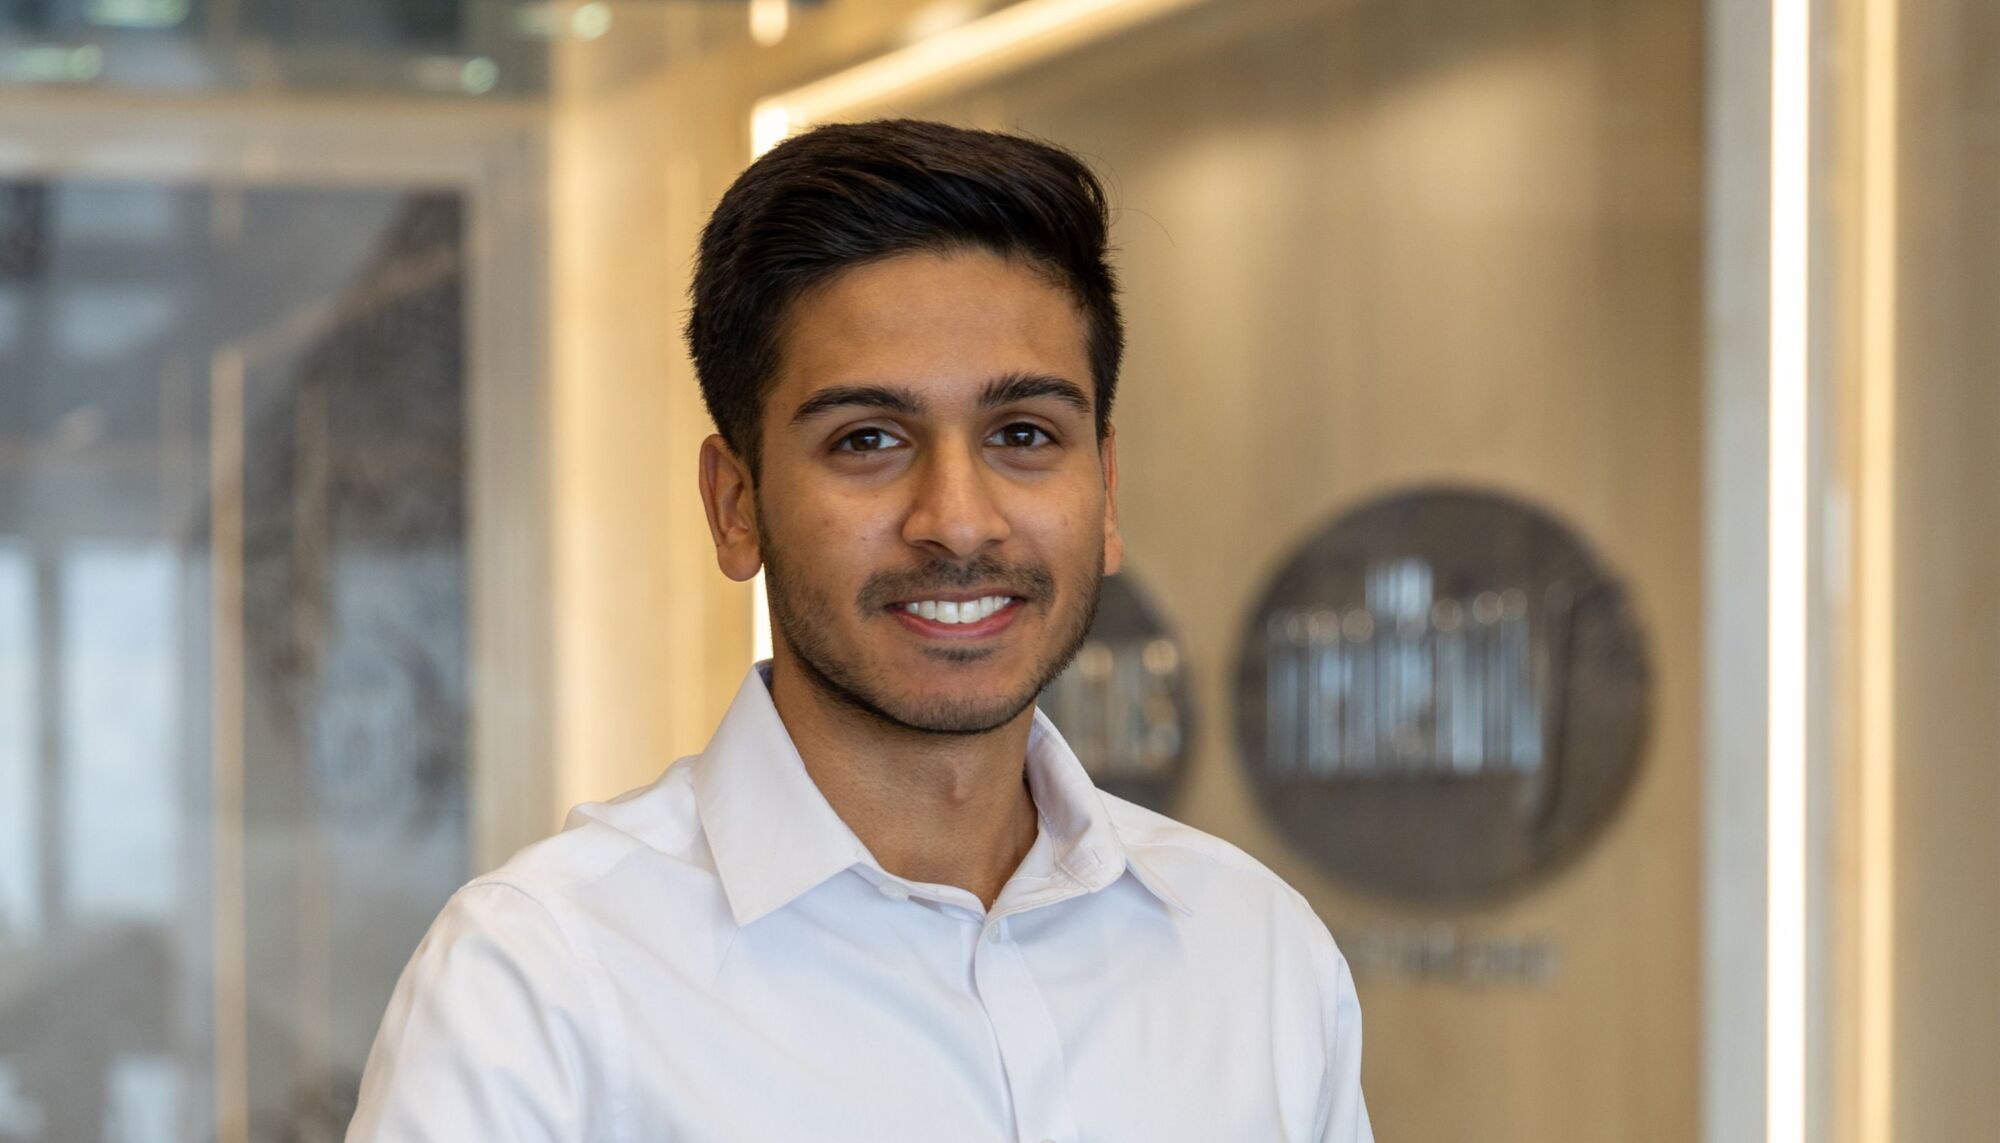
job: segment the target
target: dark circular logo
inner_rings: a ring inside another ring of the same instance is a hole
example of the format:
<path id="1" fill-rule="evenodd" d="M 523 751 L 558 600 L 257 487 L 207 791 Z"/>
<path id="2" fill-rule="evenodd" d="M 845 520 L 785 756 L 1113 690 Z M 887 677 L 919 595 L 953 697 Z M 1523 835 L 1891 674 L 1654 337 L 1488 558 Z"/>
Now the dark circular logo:
<path id="1" fill-rule="evenodd" d="M 1126 572 L 1103 579 L 1098 609 L 1086 641 L 1071 664 L 1037 699 L 1100 789 L 1164 813 L 1182 773 L 1193 733 L 1185 652 L 1157 609 Z"/>
<path id="2" fill-rule="evenodd" d="M 1508 496 L 1472 489 L 1438 488 L 1406 492 L 1364 504 L 1303 541 L 1264 591 L 1244 633 L 1237 673 L 1237 737 L 1262 803 L 1284 833 L 1332 874 L 1363 888 L 1422 903 L 1488 899 L 1522 887 L 1578 851 L 1614 813 L 1635 772 L 1647 722 L 1650 671 L 1645 644 L 1624 590 L 1574 532 L 1549 512 Z"/>

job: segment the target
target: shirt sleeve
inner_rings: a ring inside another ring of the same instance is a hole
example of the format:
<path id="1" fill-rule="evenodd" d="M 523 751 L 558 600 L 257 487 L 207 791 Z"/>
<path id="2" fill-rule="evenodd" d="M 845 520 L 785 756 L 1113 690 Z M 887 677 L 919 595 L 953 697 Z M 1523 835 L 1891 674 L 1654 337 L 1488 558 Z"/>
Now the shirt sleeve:
<path id="1" fill-rule="evenodd" d="M 1372 1129 L 1361 1088 L 1362 1023 L 1360 1006 L 1350 968 L 1329 934 L 1324 936 L 1319 952 L 1323 1015 L 1326 1027 L 1327 1061 L 1321 1098 L 1320 1130 L 1313 1138 L 1321 1143 L 1373 1143 Z"/>
<path id="2" fill-rule="evenodd" d="M 593 1083 L 586 1051 L 593 1008 L 584 969 L 546 908 L 522 890 L 502 883 L 482 882 L 464 888 L 445 905 L 398 981 L 364 1069 L 357 1108 L 346 1137 L 348 1143 L 445 1143 L 449 1141 L 565 1141 L 585 1139 Z"/>

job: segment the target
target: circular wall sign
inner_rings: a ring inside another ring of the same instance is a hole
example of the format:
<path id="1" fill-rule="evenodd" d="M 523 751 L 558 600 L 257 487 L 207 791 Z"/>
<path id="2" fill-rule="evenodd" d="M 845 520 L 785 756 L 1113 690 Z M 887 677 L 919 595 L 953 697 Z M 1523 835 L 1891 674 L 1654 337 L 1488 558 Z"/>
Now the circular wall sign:
<path id="1" fill-rule="evenodd" d="M 1185 652 L 1158 610 L 1126 572 L 1104 577 L 1097 611 L 1088 636 L 1071 665 L 1039 695 L 1038 705 L 1052 720 L 1100 789 L 1164 813 L 1182 773 L 1193 732 Z"/>
<path id="2" fill-rule="evenodd" d="M 1646 732 L 1650 684 L 1647 650 L 1624 589 L 1573 531 L 1546 510 L 1498 493 L 1429 487 L 1372 501 L 1340 517 L 1299 545 L 1263 592 L 1244 632 L 1237 672 L 1237 738 L 1263 805 L 1290 839 L 1335 876 L 1361 887 L 1418 902 L 1471 901 L 1517 890 L 1578 851 L 1612 815 L 1631 782 Z"/>

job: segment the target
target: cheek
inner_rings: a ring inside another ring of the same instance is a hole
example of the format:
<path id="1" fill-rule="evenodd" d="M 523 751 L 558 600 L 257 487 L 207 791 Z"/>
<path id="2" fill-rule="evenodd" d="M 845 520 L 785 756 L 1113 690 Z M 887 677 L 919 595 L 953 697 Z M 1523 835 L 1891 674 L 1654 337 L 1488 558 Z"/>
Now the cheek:
<path id="1" fill-rule="evenodd" d="M 850 578 L 867 573 L 873 565 L 881 563 L 883 546 L 901 542 L 894 522 L 877 512 L 857 510 L 851 506 L 821 505 L 809 514 L 804 514 L 795 524 L 794 559 L 813 566 L 807 573 L 815 578 Z"/>
<path id="2" fill-rule="evenodd" d="M 845 558 L 862 550 L 873 550 L 882 545 L 902 545 L 902 524 L 908 508 L 900 498 L 883 489 L 871 494 L 826 497 L 817 503 L 810 526 L 816 540 L 833 558 Z"/>
<path id="3" fill-rule="evenodd" d="M 821 536 L 830 556 L 836 559 L 856 558 L 882 544 L 899 541 L 898 532 L 893 523 L 868 515 L 828 516 Z"/>
<path id="4" fill-rule="evenodd" d="M 1078 566 L 1090 565 L 1096 558 L 1104 540 L 1104 523 L 1100 508 L 1094 510 L 1092 505 L 1078 503 L 1067 506 L 1059 512 L 1043 514 L 1029 526 L 1035 545 L 1051 559 Z"/>

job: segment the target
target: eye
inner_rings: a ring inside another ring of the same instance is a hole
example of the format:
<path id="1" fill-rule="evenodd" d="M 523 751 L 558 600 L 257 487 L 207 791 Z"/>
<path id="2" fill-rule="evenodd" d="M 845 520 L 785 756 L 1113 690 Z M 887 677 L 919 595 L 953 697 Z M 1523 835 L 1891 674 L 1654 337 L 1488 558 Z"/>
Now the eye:
<path id="1" fill-rule="evenodd" d="M 1003 428 L 993 435 L 1004 445 L 1015 448 L 1033 448 L 1043 444 L 1053 444 L 1054 440 L 1047 432 L 1038 426 L 1025 422 L 1017 422 Z"/>
<path id="2" fill-rule="evenodd" d="M 892 446 L 892 442 L 899 442 L 899 438 L 886 430 L 878 427 L 865 427 L 853 431 L 840 438 L 834 445 L 835 451 L 853 453 L 864 453 L 884 450 Z"/>

